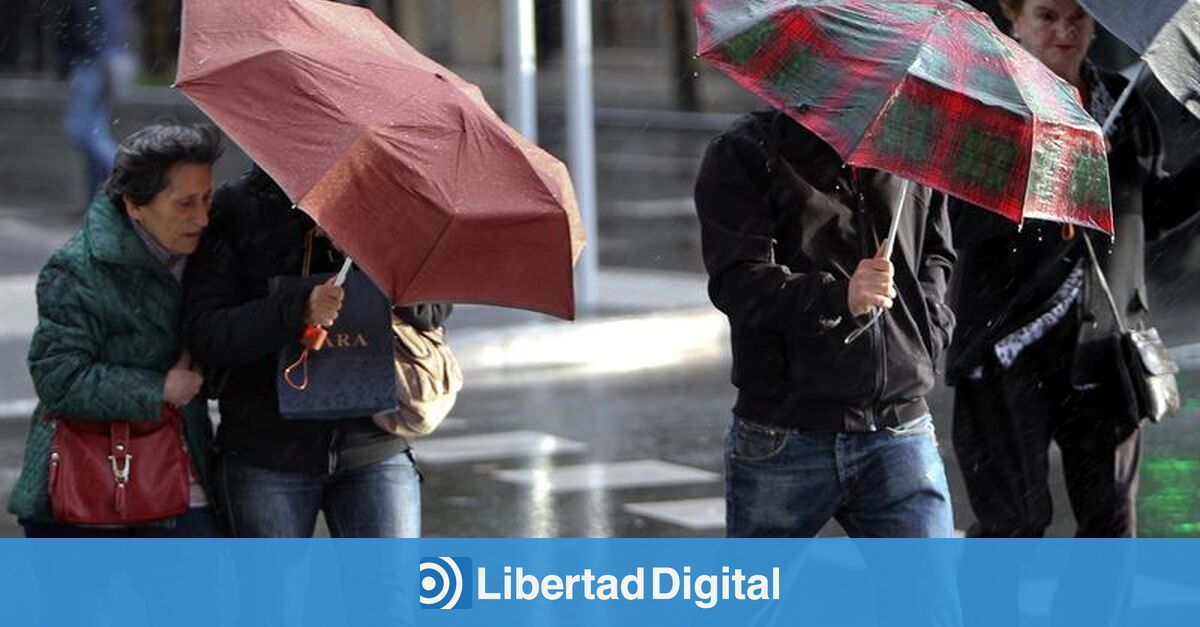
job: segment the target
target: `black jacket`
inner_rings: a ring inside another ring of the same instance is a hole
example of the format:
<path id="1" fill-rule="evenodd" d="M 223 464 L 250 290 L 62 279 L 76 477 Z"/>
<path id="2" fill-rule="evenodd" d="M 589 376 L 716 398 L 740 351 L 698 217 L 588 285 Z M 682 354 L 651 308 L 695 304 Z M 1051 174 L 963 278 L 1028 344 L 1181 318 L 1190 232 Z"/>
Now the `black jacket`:
<path id="1" fill-rule="evenodd" d="M 1015 223 L 958 200 L 952 201 L 953 231 L 959 255 L 949 299 L 960 321 L 947 356 L 947 381 L 952 384 L 978 366 L 996 366 L 993 344 L 1048 310 L 1055 292 L 1078 262 L 1086 267 L 1082 306 L 1073 308 L 1065 324 L 1073 324 L 1076 341 L 1062 351 L 1063 365 L 1072 368 L 1073 378 L 1078 385 L 1113 382 L 1118 329 L 1088 259 L 1080 234 L 1089 233 L 1116 301 L 1130 326 L 1143 325 L 1149 310 L 1144 271 L 1145 242 L 1180 224 L 1200 209 L 1200 160 L 1169 178 L 1162 173 L 1161 140 L 1155 119 L 1135 91 L 1118 118 L 1108 157 L 1115 226 L 1113 239 L 1097 232 L 1077 229 L 1074 239 L 1064 239 L 1063 227 L 1059 223 L 1030 219 L 1020 229 Z M 1127 82 L 1119 74 L 1099 74 L 1110 94 L 1120 94 Z"/>
<path id="2" fill-rule="evenodd" d="M 770 111 L 746 115 L 709 145 L 696 182 L 695 195 L 711 301 L 730 318 L 734 384 L 739 389 L 734 414 L 751 421 L 809 430 L 862 431 L 900 424 L 929 411 L 923 398 L 935 382 L 934 367 L 953 327 L 953 316 L 942 301 L 954 259 L 944 195 L 912 183 L 893 258 L 898 299 L 873 330 L 848 346 L 843 340 L 859 323 L 848 314 L 847 285 L 859 261 L 875 254 L 889 227 L 903 180 L 886 173 L 848 168 L 828 145 L 782 113 Z"/>
<path id="3" fill-rule="evenodd" d="M 268 292 L 268 281 L 275 276 L 301 274 L 306 236 L 315 223 L 297 208 L 265 176 L 256 172 L 218 189 L 214 196 L 210 222 L 196 253 L 189 261 L 185 276 L 184 331 L 194 357 L 207 368 L 209 380 L 215 381 L 221 416 L 217 437 L 218 450 L 256 465 L 282 471 L 324 473 L 371 463 L 408 449 L 405 440 L 378 429 L 367 416 L 333 421 L 281 419 L 275 389 L 278 351 L 287 344 L 297 342 L 304 328 L 304 310 L 310 289 Z M 441 325 L 450 312 L 449 304 L 397 308 L 397 313 L 416 326 L 429 329 Z M 322 238 L 315 238 L 311 273 L 335 272 L 344 258 Z"/>
<path id="4" fill-rule="evenodd" d="M 59 15 L 57 37 L 60 70 L 64 75 L 77 64 L 97 58 L 107 49 L 120 49 L 126 46 L 128 38 L 128 8 L 126 0 L 66 0 Z"/>

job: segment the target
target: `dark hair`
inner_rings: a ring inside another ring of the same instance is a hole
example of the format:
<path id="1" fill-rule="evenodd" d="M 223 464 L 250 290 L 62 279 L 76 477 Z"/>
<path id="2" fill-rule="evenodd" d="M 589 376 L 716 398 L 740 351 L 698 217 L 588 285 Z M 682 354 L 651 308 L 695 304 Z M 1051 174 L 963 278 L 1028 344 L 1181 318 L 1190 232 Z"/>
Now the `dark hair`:
<path id="1" fill-rule="evenodd" d="M 251 168 L 243 175 L 248 191 L 266 202 L 292 204 L 286 193 L 270 175 L 257 163 L 253 163 Z"/>
<path id="2" fill-rule="evenodd" d="M 175 124 L 155 124 L 143 128 L 131 134 L 118 146 L 112 171 L 104 185 L 104 191 L 118 208 L 123 208 L 123 198 L 127 194 L 135 205 L 147 205 L 166 185 L 166 172 L 177 162 L 213 165 L 223 151 L 220 132 L 210 124 L 198 124 L 187 126 Z"/>

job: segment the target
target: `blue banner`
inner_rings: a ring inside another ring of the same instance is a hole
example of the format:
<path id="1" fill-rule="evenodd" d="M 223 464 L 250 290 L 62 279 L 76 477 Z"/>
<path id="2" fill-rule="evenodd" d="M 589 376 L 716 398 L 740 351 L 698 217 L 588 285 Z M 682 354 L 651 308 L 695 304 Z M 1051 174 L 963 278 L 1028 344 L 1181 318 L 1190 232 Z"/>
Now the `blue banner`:
<path id="1" fill-rule="evenodd" d="M 1196 625 L 1200 615 L 1200 542 L 1185 540 L 955 540 L 494 539 L 342 540 L 2 540 L 0 546 L 4 580 L 0 592 L 4 625 L 137 626 L 292 625 L 333 626 L 580 625 L 834 625 L 838 627 L 912 625 L 1057 625 Z"/>

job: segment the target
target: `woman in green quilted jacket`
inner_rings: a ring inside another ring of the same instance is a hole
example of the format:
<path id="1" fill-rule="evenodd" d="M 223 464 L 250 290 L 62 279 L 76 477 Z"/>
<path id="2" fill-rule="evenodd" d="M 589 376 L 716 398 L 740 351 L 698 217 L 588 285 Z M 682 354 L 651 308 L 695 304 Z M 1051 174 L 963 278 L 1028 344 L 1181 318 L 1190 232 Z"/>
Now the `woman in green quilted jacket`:
<path id="1" fill-rule="evenodd" d="M 219 529 L 208 505 L 208 463 L 212 430 L 200 389 L 203 380 L 180 341 L 181 277 L 188 255 L 194 251 L 207 221 L 212 188 L 211 168 L 221 152 L 220 134 L 211 126 L 152 125 L 131 134 L 118 148 L 112 172 L 88 210 L 81 228 L 44 266 L 37 281 L 38 322 L 27 361 L 40 401 L 32 420 L 21 473 L 8 504 L 29 537 L 132 537 L 155 536 L 193 537 L 219 535 Z M 67 524 L 54 518 L 48 494 L 49 459 L 56 414 L 100 421 L 159 421 L 164 403 L 176 405 L 184 416 L 185 438 L 192 459 L 190 509 L 176 518 L 144 526 L 98 527 Z"/>

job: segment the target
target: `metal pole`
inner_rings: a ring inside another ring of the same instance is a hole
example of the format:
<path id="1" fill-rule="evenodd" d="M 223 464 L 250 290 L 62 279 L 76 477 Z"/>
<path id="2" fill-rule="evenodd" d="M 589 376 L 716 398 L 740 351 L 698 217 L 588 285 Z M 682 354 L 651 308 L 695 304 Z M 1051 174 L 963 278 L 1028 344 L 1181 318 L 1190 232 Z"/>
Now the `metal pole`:
<path id="1" fill-rule="evenodd" d="M 598 236 L 596 202 L 594 119 L 592 81 L 592 41 L 591 0 L 564 0 L 563 6 L 565 79 L 567 112 L 567 137 L 568 159 L 583 222 L 589 241 L 577 263 L 576 272 L 577 304 L 585 311 L 594 308 L 598 300 L 598 261 L 597 246 Z"/>
<path id="2" fill-rule="evenodd" d="M 505 90 L 505 118 L 510 125 L 531 141 L 537 143 L 537 109 L 536 94 L 535 25 L 533 0 L 503 0 L 503 24 L 504 42 L 503 47 Z"/>

